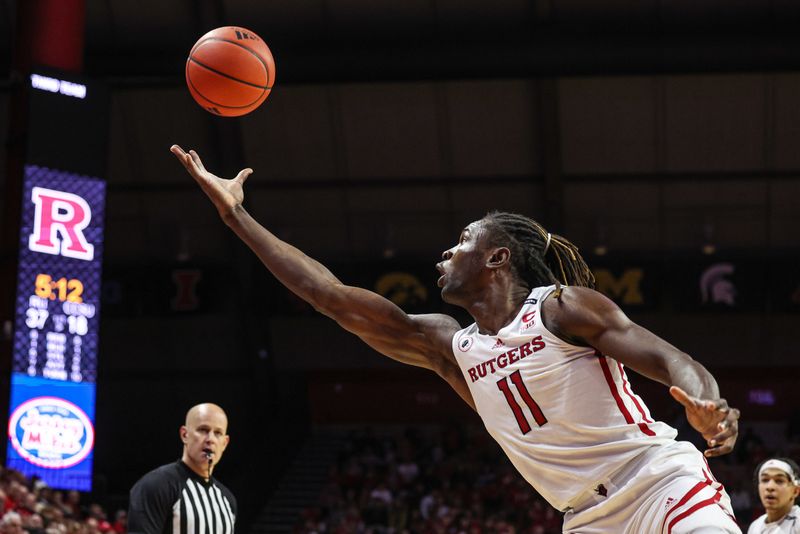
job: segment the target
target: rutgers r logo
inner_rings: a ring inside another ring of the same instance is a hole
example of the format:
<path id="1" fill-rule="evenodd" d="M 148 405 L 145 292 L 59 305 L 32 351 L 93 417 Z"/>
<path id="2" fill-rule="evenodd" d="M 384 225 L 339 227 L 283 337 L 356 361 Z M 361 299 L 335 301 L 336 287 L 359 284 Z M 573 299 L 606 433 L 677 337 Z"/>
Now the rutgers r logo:
<path id="1" fill-rule="evenodd" d="M 33 233 L 29 236 L 28 245 L 32 251 L 90 261 L 94 259 L 94 246 L 88 242 L 83 232 L 91 220 L 91 210 L 87 202 L 81 197 L 70 193 L 33 186 L 31 199 L 35 206 L 34 224 Z"/>

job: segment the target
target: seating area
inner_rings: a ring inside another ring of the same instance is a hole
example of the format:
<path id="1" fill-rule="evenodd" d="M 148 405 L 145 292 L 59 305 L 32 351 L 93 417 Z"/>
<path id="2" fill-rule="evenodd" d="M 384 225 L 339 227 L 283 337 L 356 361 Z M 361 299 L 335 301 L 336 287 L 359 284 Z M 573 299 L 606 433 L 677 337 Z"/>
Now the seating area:
<path id="1" fill-rule="evenodd" d="M 111 516 L 100 504 L 84 500 L 87 495 L 74 491 L 66 491 L 54 490 L 36 478 L 29 478 L 17 471 L 0 466 L 0 534 L 21 534 L 25 532 L 32 534 L 125 534 L 127 530 L 127 510 L 116 510 Z"/>
<path id="2" fill-rule="evenodd" d="M 327 480 L 314 505 L 306 508 L 294 527 L 294 534 L 477 534 L 488 532 L 503 534 L 557 534 L 561 532 L 561 513 L 553 509 L 524 481 L 483 428 L 463 425 L 402 426 L 350 427 L 348 439 L 329 471 Z M 126 534 L 126 509 L 107 510 L 87 494 L 50 488 L 40 480 L 0 466 L 0 534 Z M 800 456 L 800 441 L 790 425 L 774 427 L 771 436 L 766 427 L 745 427 L 741 433 L 734 453 L 710 461 L 713 472 L 727 488 L 739 523 L 745 529 L 754 518 L 763 513 L 755 491 L 752 474 L 756 465 L 768 456 L 783 455 L 794 457 Z M 692 438 L 691 434 L 679 427 L 680 438 Z"/>
<path id="3" fill-rule="evenodd" d="M 516 471 L 496 444 L 482 428 L 451 427 L 361 428 L 353 430 L 345 450 L 330 469 L 329 479 L 315 505 L 306 509 L 294 529 L 295 534 L 348 533 L 399 534 L 406 532 L 424 534 L 478 534 L 484 532 L 512 534 L 557 534 L 561 532 L 562 514 L 550 507 Z M 742 433 L 735 453 L 710 461 L 715 476 L 727 487 L 739 524 L 746 528 L 753 519 L 762 513 L 752 478 L 754 467 L 769 455 L 796 452 L 798 447 L 785 450 L 770 449 L 756 432 L 747 427 Z"/>

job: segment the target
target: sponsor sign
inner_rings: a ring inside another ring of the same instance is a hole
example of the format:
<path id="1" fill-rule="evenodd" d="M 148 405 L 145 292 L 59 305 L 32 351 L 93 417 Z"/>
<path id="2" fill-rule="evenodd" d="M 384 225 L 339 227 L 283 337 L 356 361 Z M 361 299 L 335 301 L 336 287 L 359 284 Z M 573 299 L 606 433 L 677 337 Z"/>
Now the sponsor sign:
<path id="1" fill-rule="evenodd" d="M 10 413 L 8 424 L 7 466 L 22 472 L 27 476 L 37 476 L 51 487 L 87 491 L 91 490 L 93 450 L 95 443 L 94 419 L 95 403 L 94 383 L 63 381 L 30 376 L 20 373 L 13 373 Z"/>

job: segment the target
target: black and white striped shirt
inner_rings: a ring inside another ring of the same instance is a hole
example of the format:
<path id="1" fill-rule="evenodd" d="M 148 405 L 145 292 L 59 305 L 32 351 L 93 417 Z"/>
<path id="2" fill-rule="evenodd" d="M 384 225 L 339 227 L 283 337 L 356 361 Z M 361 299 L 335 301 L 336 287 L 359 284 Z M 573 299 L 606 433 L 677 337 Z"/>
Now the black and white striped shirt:
<path id="1" fill-rule="evenodd" d="M 137 482 L 130 491 L 130 501 L 128 517 L 128 534 L 234 534 L 237 509 L 235 497 L 226 487 L 213 477 L 207 481 L 195 473 L 180 460 L 160 467 L 148 473 Z"/>

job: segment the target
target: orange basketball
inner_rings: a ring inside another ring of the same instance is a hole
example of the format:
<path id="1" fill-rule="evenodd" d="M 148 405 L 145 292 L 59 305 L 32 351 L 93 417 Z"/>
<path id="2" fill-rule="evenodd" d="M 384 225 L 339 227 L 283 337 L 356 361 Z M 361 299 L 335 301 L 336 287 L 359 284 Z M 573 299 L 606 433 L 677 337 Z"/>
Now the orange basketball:
<path id="1" fill-rule="evenodd" d="M 193 47 L 186 64 L 186 77 L 187 85 L 192 96 L 199 105 L 211 113 L 222 116 L 239 116 L 249 113 L 262 104 L 271 91 L 275 78 L 275 66 L 273 57 L 266 43 L 255 33 L 242 27 L 228 26 L 215 29 L 202 36 Z"/>

